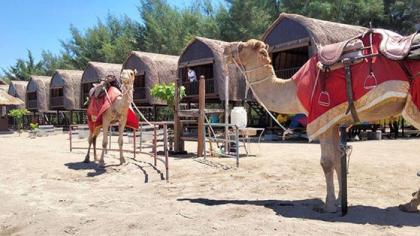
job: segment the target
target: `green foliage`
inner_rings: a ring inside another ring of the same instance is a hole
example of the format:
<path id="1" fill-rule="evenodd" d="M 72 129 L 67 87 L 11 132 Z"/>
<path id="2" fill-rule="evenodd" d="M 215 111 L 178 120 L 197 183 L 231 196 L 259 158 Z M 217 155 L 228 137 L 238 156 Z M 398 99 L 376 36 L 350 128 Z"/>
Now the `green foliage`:
<path id="1" fill-rule="evenodd" d="M 169 84 L 157 84 L 152 87 L 150 91 L 151 91 L 152 96 L 153 96 L 166 102 L 170 107 L 174 107 L 175 93 L 175 85 L 176 84 L 173 83 Z M 185 92 L 185 87 L 181 86 L 179 90 L 179 99 L 181 99 L 186 95 Z"/>
<path id="2" fill-rule="evenodd" d="M 216 14 L 210 1 L 198 1 L 193 5 L 181 10 L 171 6 L 164 0 L 141 0 L 141 4 L 139 8 L 140 15 L 143 20 L 142 31 L 142 35 L 138 40 L 143 42 L 144 50 L 158 53 L 171 54 L 179 54 L 191 39 L 196 36 L 201 36 L 213 38 L 220 38 L 220 31 L 216 19 Z"/>
<path id="3" fill-rule="evenodd" d="M 97 24 L 83 32 L 73 26 L 70 27 L 70 31 L 72 36 L 70 40 L 65 41 L 61 41 L 64 49 L 63 58 L 74 67 L 80 69 L 84 69 L 89 61 L 98 61 L 112 63 L 122 63 L 126 58 L 130 51 L 136 49 L 137 42 L 136 39 L 138 36 L 140 28 L 137 23 L 126 16 L 122 18 L 118 18 L 112 15 L 108 15 L 104 23 L 99 19 Z"/>
<path id="4" fill-rule="evenodd" d="M 11 117 L 15 119 L 18 126 L 18 130 L 22 129 L 23 127 L 23 118 L 25 115 L 29 115 L 30 113 L 27 109 L 23 108 L 17 108 L 19 109 L 14 109 L 10 110 L 8 115 Z"/>
<path id="5" fill-rule="evenodd" d="M 37 129 L 39 126 L 37 123 L 30 123 L 30 129 L 33 130 Z"/>
<path id="6" fill-rule="evenodd" d="M 226 41 L 231 41 L 246 40 L 252 38 L 261 38 L 262 35 L 266 30 L 278 16 L 279 12 L 279 0 L 264 0 L 260 1 L 250 0 L 227 0 L 229 7 L 228 9 L 223 8 L 219 9 L 218 20 L 221 30 L 221 37 Z"/>
<path id="7" fill-rule="evenodd" d="M 45 75 L 43 68 L 42 62 L 35 62 L 35 60 L 30 50 L 28 50 L 27 53 L 27 59 L 18 59 L 15 65 L 11 66 L 7 69 L 2 69 L 4 74 L 5 74 L 4 77 L 8 80 L 29 80 L 31 74 L 32 75 Z"/>

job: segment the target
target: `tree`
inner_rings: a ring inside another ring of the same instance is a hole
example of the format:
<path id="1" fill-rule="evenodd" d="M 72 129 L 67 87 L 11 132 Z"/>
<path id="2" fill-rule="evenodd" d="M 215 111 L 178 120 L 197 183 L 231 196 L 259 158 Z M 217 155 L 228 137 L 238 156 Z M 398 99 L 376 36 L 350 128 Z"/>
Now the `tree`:
<path id="1" fill-rule="evenodd" d="M 175 109 L 175 83 L 170 83 L 172 84 L 157 84 L 152 87 L 150 91 L 151 91 L 152 96 L 153 96 L 166 102 L 168 106 L 172 108 L 173 109 Z M 179 99 L 181 99 L 186 95 L 184 86 L 180 86 L 179 91 Z"/>
<path id="2" fill-rule="evenodd" d="M 121 19 L 109 14 L 104 22 L 98 19 L 98 23 L 94 26 L 88 29 L 84 33 L 75 27 L 71 25 L 70 30 L 72 37 L 66 41 L 61 41 L 64 50 L 62 58 L 73 66 L 72 67 L 79 69 L 84 69 L 87 65 L 89 61 L 98 61 L 112 63 L 122 63 L 128 55 L 130 51 L 136 49 L 139 25 L 126 16 Z"/>
<path id="3" fill-rule="evenodd" d="M 7 69 L 2 69 L 4 74 L 5 74 L 4 77 L 8 80 L 29 80 L 30 76 L 33 75 L 45 75 L 45 71 L 43 69 L 42 61 L 36 62 L 30 50 L 27 50 L 27 59 L 18 59 L 15 65 L 11 66 Z"/>
<path id="4" fill-rule="evenodd" d="M 248 0 L 225 0 L 229 4 L 227 9 L 223 7 L 219 9 L 217 19 L 220 26 L 221 38 L 226 41 L 231 41 L 246 40 L 252 38 L 261 38 L 262 35 L 268 27 L 278 17 L 280 0 L 264 0 L 260 1 Z"/>
<path id="5" fill-rule="evenodd" d="M 26 115 L 30 114 L 30 113 L 27 109 L 23 108 L 16 108 L 18 109 L 14 109 L 10 110 L 8 115 L 13 118 L 14 118 L 16 123 L 17 123 L 18 132 L 20 133 L 22 128 L 23 128 L 23 117 Z"/>
<path id="6" fill-rule="evenodd" d="M 202 1 L 198 1 L 191 6 L 181 10 L 171 6 L 164 0 L 142 0 L 139 9 L 140 15 L 144 22 L 141 30 L 142 34 L 138 41 L 143 43 L 145 51 L 167 54 L 179 54 L 182 50 L 193 37 L 198 36 L 213 38 L 219 38 L 220 32 L 216 19 L 216 13 L 212 5 L 209 0 Z"/>

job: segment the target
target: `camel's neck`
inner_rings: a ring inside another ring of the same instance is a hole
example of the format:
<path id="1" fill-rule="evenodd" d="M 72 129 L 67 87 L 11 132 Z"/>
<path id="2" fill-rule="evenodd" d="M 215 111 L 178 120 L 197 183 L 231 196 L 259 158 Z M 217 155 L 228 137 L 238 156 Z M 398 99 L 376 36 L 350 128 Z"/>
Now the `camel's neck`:
<path id="1" fill-rule="evenodd" d="M 128 108 L 133 101 L 133 85 L 131 84 L 124 84 L 121 86 L 123 97 L 123 103 L 125 107 L 126 105 Z"/>
<path id="2" fill-rule="evenodd" d="M 283 79 L 277 78 L 272 67 L 268 66 L 256 71 L 247 73 L 248 77 L 251 81 L 262 81 L 255 83 L 255 82 L 251 85 L 253 90 L 257 95 L 259 99 L 268 109 L 268 110 L 282 114 L 287 114 L 306 113 L 304 109 L 297 96 L 297 89 L 295 83 L 292 79 Z"/>

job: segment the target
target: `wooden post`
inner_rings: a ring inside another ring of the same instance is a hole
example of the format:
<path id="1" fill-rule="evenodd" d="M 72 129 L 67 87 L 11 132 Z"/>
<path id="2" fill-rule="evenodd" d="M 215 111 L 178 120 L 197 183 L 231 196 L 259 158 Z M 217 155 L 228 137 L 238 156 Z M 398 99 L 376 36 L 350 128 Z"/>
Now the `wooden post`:
<path id="1" fill-rule="evenodd" d="M 183 152 L 184 151 L 182 142 L 181 137 L 182 132 L 182 128 L 179 116 L 178 117 L 179 107 L 179 102 L 180 104 L 179 97 L 179 81 L 180 79 L 178 78 L 175 83 L 175 95 L 174 104 L 175 108 L 174 113 L 174 151 L 177 153 Z"/>
<path id="2" fill-rule="evenodd" d="M 197 152 L 197 157 L 201 157 L 203 156 L 204 148 L 204 132 L 205 112 L 205 77 L 200 75 L 199 80 L 199 108 L 198 129 L 198 134 L 197 141 L 198 139 Z"/>
<path id="3" fill-rule="evenodd" d="M 225 153 L 228 153 L 229 151 L 229 145 L 228 138 L 229 138 L 228 134 L 229 128 L 227 124 L 229 124 L 229 78 L 227 75 L 225 78 L 225 106 L 225 131 L 224 129 L 225 135 L 225 145 L 224 149 Z"/>

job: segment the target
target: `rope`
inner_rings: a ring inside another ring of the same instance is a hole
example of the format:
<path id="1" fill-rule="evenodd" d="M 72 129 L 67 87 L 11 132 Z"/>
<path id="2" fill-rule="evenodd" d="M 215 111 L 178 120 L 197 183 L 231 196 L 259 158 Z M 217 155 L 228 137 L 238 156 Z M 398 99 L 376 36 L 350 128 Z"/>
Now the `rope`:
<path id="1" fill-rule="evenodd" d="M 262 106 L 269 115 L 275 122 L 280 127 L 285 131 L 287 130 L 284 126 L 280 124 L 280 123 L 268 109 L 261 101 L 261 100 L 257 94 L 252 87 L 253 83 L 250 82 L 248 77 L 246 74 L 246 70 L 240 66 L 239 65 L 234 56 L 232 56 L 233 61 L 236 66 L 242 74 L 244 77 L 248 86 L 251 90 L 258 103 Z M 236 52 L 239 53 L 238 49 L 237 48 Z M 268 77 L 263 80 L 265 81 Z M 266 66 L 265 64 L 264 67 Z M 263 67 L 262 65 L 261 68 Z"/>

